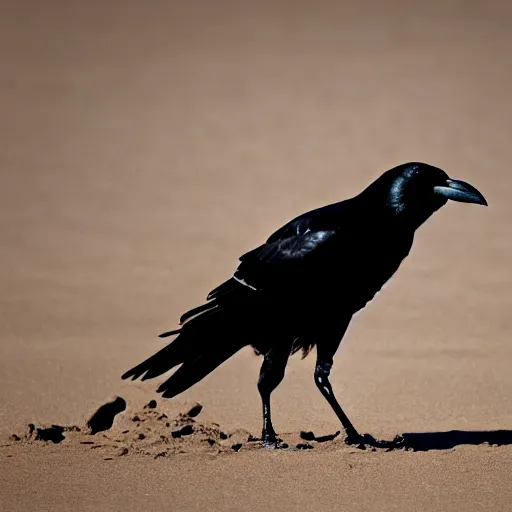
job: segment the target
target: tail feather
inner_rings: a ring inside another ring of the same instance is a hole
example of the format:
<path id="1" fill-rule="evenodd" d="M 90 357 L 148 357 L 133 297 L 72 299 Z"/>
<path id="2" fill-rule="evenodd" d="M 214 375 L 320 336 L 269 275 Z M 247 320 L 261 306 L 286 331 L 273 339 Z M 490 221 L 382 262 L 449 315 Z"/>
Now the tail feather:
<path id="1" fill-rule="evenodd" d="M 207 302 L 184 313 L 180 318 L 180 324 L 184 324 L 188 320 L 196 316 L 201 313 L 211 310 L 219 306 L 214 302 Z"/>
<path id="2" fill-rule="evenodd" d="M 122 379 L 132 378 L 133 381 L 141 377 L 141 381 L 159 376 L 178 365 L 183 363 L 189 355 L 192 347 L 188 339 L 181 334 L 175 340 L 152 356 L 133 368 L 129 370 L 122 375 Z"/>
<path id="3" fill-rule="evenodd" d="M 207 299 L 209 301 L 214 299 L 218 299 L 230 294 L 236 290 L 239 290 L 241 287 L 240 283 L 234 278 L 231 278 L 226 281 L 214 289 L 208 294 Z"/>
<path id="4" fill-rule="evenodd" d="M 160 337 L 165 337 L 175 334 L 179 334 L 176 339 L 155 354 L 122 375 L 122 379 L 130 378 L 134 381 L 140 377 L 143 381 L 157 377 L 178 366 L 186 363 L 185 368 L 189 368 L 191 363 L 202 357 L 211 358 L 207 362 L 209 366 L 216 361 L 220 364 L 249 342 L 246 340 L 241 343 L 233 340 L 241 339 L 238 335 L 234 336 L 236 331 L 238 314 L 233 310 L 216 306 L 212 308 L 202 308 L 199 312 L 197 307 L 193 314 L 193 318 L 180 329 L 161 334 Z M 202 378 L 201 374 L 203 366 L 199 362 L 195 365 L 200 371 L 194 383 Z M 221 355 L 225 353 L 225 359 L 217 360 Z M 213 366 L 203 376 L 213 370 L 217 366 Z M 219 338 L 220 344 L 216 342 L 215 338 Z M 183 375 L 178 370 L 177 375 Z"/>
<path id="5" fill-rule="evenodd" d="M 215 352 L 211 351 L 202 354 L 198 357 L 192 360 L 188 360 L 166 381 L 158 388 L 157 392 L 162 393 L 163 398 L 171 398 L 183 392 L 204 378 L 242 348 L 246 343 L 238 343 L 225 346 Z"/>
<path id="6" fill-rule="evenodd" d="M 169 336 L 177 334 L 181 332 L 181 329 L 176 329 L 178 330 L 173 330 L 166 332 L 163 333 L 158 336 L 161 338 L 169 337 Z"/>
<path id="7" fill-rule="evenodd" d="M 163 393 L 163 397 L 167 398 L 176 396 L 201 380 L 246 345 L 254 345 L 263 332 L 255 327 L 260 325 L 259 318 L 262 314 L 260 303 L 253 298 L 253 292 L 235 279 L 230 279 L 211 292 L 207 303 L 192 309 L 181 316 L 183 326 L 179 329 L 160 334 L 162 338 L 178 334 L 177 338 L 158 352 L 122 375 L 122 379 L 128 378 L 145 380 L 157 377 L 176 367 L 182 365 L 159 387 L 158 392 Z"/>

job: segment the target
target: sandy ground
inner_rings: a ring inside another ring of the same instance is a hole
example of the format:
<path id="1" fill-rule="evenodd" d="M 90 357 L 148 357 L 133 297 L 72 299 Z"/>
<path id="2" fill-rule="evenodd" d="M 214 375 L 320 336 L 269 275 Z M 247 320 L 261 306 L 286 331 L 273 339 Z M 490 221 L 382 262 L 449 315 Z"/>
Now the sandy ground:
<path id="1" fill-rule="evenodd" d="M 8 511 L 131 510 L 511 510 L 512 409 L 508 400 L 512 392 L 510 229 L 511 147 L 512 7 L 506 2 L 412 2 L 300 1 L 248 2 L 150 1 L 28 2 L 3 2 L 0 20 L 0 234 L 0 509 Z M 261 360 L 246 349 L 192 389 L 152 410 L 143 408 L 155 395 L 156 382 L 122 382 L 119 375 L 163 345 L 155 335 L 176 325 L 179 314 L 201 302 L 208 291 L 232 273 L 239 255 L 260 243 L 271 232 L 299 212 L 356 194 L 383 171 L 406 160 L 422 160 L 443 167 L 452 176 L 475 184 L 491 203 L 489 209 L 451 203 L 420 229 L 411 255 L 385 289 L 354 321 L 335 360 L 332 382 L 347 413 L 359 429 L 383 440 L 409 432 L 424 451 L 359 451 L 345 446 L 340 438 L 297 451 L 301 430 L 329 436 L 340 427 L 312 381 L 314 358 L 294 358 L 273 400 L 275 427 L 291 445 L 289 451 L 267 452 L 246 440 L 260 431 L 260 401 L 255 384 Z M 84 432 L 85 421 L 98 406 L 120 395 L 128 403 L 111 430 L 91 436 Z M 60 444 L 35 440 L 27 424 L 79 425 Z M 168 432 L 183 423 L 198 428 L 193 435 L 174 438 Z M 198 400 L 204 408 L 194 420 L 181 416 Z"/>

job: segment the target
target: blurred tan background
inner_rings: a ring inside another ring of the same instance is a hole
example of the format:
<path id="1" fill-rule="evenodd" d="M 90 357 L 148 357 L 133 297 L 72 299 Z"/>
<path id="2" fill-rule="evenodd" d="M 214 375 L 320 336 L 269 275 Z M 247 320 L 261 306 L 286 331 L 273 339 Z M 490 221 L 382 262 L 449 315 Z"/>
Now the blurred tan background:
<path id="1" fill-rule="evenodd" d="M 0 262 L 0 432 L 9 433 L 32 420 L 74 423 L 116 393 L 135 404 L 154 397 L 157 382 L 123 383 L 121 373 L 162 346 L 157 334 L 176 325 L 180 313 L 202 301 L 210 289 L 233 273 L 240 255 L 263 241 L 274 229 L 304 210 L 354 195 L 385 170 L 407 160 L 421 160 L 444 168 L 452 177 L 471 182 L 487 196 L 489 209 L 451 203 L 419 230 L 413 251 L 393 280 L 355 320 L 336 359 L 333 382 L 346 411 L 360 429 L 382 437 L 405 431 L 508 428 L 512 426 L 511 319 L 510 221 L 512 104 L 511 100 L 512 4 L 507 2 L 305 1 L 53 1 L 3 2 L 0 17 Z M 255 385 L 260 361 L 247 349 L 176 401 L 201 400 L 206 419 L 258 432 L 261 406 Z M 314 358 L 295 358 L 274 399 L 275 426 L 280 432 L 315 428 L 327 433 L 337 428 L 337 421 L 311 380 Z"/>

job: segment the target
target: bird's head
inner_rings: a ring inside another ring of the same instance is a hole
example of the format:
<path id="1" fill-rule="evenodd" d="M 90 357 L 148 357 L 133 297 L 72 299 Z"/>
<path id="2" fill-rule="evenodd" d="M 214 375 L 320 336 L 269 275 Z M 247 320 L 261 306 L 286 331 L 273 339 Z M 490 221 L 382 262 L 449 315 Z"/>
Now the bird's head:
<path id="1" fill-rule="evenodd" d="M 468 183 L 450 178 L 444 170 L 424 163 L 412 162 L 394 168 L 386 172 L 367 189 L 372 195 L 378 193 L 381 197 L 385 196 L 386 207 L 411 224 L 414 228 L 418 227 L 449 200 L 468 203 L 473 203 L 488 206 L 484 196 L 474 187 Z"/>

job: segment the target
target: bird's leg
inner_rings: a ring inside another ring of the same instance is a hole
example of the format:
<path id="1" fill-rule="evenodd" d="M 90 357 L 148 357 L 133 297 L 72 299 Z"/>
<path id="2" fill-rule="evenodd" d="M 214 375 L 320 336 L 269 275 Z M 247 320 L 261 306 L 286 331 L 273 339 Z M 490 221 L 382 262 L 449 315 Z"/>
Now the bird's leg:
<path id="1" fill-rule="evenodd" d="M 262 440 L 263 446 L 270 448 L 285 448 L 288 446 L 278 440 L 277 436 L 272 424 L 271 418 L 270 395 L 283 379 L 288 358 L 290 354 L 290 348 L 287 344 L 286 346 L 272 349 L 264 356 L 264 360 L 261 368 L 258 383 L 258 389 L 261 396 L 263 409 L 263 419 Z"/>
<path id="2" fill-rule="evenodd" d="M 328 377 L 332 366 L 332 362 L 317 360 L 315 371 L 315 382 L 321 393 L 326 399 L 340 420 L 347 436 L 347 443 L 359 442 L 362 438 L 346 415 L 335 397 Z"/>
<path id="3" fill-rule="evenodd" d="M 331 340 L 325 339 L 318 343 L 317 348 L 317 359 L 314 377 L 316 385 L 322 394 L 326 399 L 341 422 L 347 437 L 346 442 L 350 444 L 356 443 L 360 444 L 363 438 L 356 430 L 338 402 L 333 392 L 329 377 L 333 362 L 333 357 L 338 348 L 345 331 L 348 326 L 347 322 L 340 336 Z"/>

